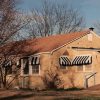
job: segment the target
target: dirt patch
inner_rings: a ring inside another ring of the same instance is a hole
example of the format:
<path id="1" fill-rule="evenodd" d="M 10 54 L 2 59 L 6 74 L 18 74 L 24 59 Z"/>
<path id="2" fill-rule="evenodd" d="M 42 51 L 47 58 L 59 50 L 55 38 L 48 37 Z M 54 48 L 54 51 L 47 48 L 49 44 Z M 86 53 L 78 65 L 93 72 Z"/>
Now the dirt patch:
<path id="1" fill-rule="evenodd" d="M 0 100 L 96 100 L 100 100 L 100 92 L 100 91 L 87 90 L 73 91 L 52 91 L 54 90 L 48 91 L 27 91 L 23 90 L 25 91 L 21 90 L 0 90 Z M 89 98 L 89 99 L 82 99 L 83 98 L 88 96 Z M 91 99 L 90 98 L 91 96 L 91 98 L 96 97 L 94 98 L 99 98 L 99 99 Z"/>
<path id="2" fill-rule="evenodd" d="M 33 96 L 32 92 L 19 91 L 13 90 L 0 90 L 0 100 L 18 100 L 22 98 L 28 98 L 32 96 Z"/>
<path id="3" fill-rule="evenodd" d="M 95 90 L 93 91 L 97 90 L 100 90 L 100 84 L 97 85 L 93 86 L 92 86 L 87 89 L 88 90 Z"/>

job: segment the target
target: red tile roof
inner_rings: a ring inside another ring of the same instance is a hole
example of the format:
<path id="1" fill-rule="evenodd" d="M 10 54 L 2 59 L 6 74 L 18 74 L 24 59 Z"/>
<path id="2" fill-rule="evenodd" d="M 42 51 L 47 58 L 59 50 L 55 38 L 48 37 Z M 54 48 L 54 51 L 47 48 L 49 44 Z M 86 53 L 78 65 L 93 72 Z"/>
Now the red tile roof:
<path id="1" fill-rule="evenodd" d="M 82 37 L 90 33 L 90 30 L 86 30 L 84 31 L 76 32 L 65 34 L 59 35 L 55 35 L 47 37 L 40 38 L 34 39 L 25 40 L 21 41 L 18 41 L 14 43 L 9 44 L 11 45 L 7 45 L 5 46 L 9 48 L 10 49 L 6 51 L 12 51 L 13 53 L 11 54 L 14 54 L 16 52 L 20 54 L 31 55 L 29 54 L 34 54 L 42 52 L 50 52 L 55 49 L 65 44 L 68 44 L 70 42 L 74 41 L 74 40 Z"/>

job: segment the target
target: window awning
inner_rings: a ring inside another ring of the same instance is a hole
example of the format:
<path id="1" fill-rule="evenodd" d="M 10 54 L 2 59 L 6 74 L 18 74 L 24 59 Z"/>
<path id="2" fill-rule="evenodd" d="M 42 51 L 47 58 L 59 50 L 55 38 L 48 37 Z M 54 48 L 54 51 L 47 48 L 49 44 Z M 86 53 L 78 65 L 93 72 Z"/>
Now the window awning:
<path id="1" fill-rule="evenodd" d="M 70 66 L 71 64 L 71 62 L 67 56 L 64 56 L 60 57 L 60 65 L 65 66 Z"/>
<path id="2" fill-rule="evenodd" d="M 82 65 L 91 64 L 92 62 L 92 56 L 88 56 L 90 55 L 86 56 L 77 56 L 73 59 L 72 64 L 73 65 Z"/>
<path id="3" fill-rule="evenodd" d="M 33 58 L 32 56 L 32 60 L 31 64 L 34 65 L 38 65 L 40 62 L 40 60 L 38 56 L 34 56 Z"/>

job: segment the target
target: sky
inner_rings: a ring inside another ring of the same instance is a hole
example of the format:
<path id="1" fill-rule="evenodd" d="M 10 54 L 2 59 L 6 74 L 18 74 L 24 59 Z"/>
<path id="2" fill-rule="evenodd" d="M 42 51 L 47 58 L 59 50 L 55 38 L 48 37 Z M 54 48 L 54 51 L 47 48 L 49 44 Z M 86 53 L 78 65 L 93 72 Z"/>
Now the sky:
<path id="1" fill-rule="evenodd" d="M 67 4 L 67 3 L 73 7 L 73 8 L 78 9 L 79 9 L 80 13 L 84 16 L 86 25 L 86 27 L 93 27 L 96 22 L 100 21 L 100 0 L 49 0 L 49 1 L 60 4 Z M 43 3 L 40 3 L 44 0 L 23 0 L 23 1 L 20 6 L 20 8 L 26 11 L 30 11 L 33 7 L 39 10 L 41 9 L 41 4 Z"/>

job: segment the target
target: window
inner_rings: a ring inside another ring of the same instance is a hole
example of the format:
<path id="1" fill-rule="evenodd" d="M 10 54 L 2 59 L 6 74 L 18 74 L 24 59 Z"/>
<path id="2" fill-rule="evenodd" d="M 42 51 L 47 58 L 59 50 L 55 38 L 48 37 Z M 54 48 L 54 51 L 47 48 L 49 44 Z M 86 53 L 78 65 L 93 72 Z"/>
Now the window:
<path id="1" fill-rule="evenodd" d="M 77 65 L 77 71 L 83 71 L 83 65 L 79 65 L 78 67 Z"/>
<path id="2" fill-rule="evenodd" d="M 6 70 L 7 68 L 6 72 L 7 70 L 7 75 L 13 74 L 12 73 L 12 62 L 10 61 L 4 61 L 4 65 L 3 65 Z"/>
<path id="3" fill-rule="evenodd" d="M 87 71 L 91 71 L 92 57 L 91 55 L 79 55 L 75 57 L 72 62 L 72 65 L 77 65 L 77 71 L 83 71 L 83 72 Z"/>
<path id="4" fill-rule="evenodd" d="M 39 65 L 32 65 L 32 73 L 34 74 L 38 74 L 39 72 Z"/>
<path id="5" fill-rule="evenodd" d="M 81 65 L 77 66 L 77 71 L 78 71 L 81 72 L 79 71 L 87 72 L 92 71 L 92 64 L 87 64 L 89 65 Z"/>
<path id="6" fill-rule="evenodd" d="M 39 56 L 35 56 L 33 57 L 32 58 L 32 63 L 31 61 L 32 69 L 32 74 L 39 74 L 40 64 L 40 63 L 39 59 L 40 61 Z"/>
<path id="7" fill-rule="evenodd" d="M 85 71 L 91 71 L 92 69 L 92 64 L 88 64 L 90 65 L 85 65 Z"/>
<path id="8" fill-rule="evenodd" d="M 12 74 L 12 66 L 7 66 L 7 75 L 8 75 Z"/>
<path id="9" fill-rule="evenodd" d="M 17 68 L 20 68 L 21 66 L 21 59 L 18 59 L 16 63 Z"/>
<path id="10" fill-rule="evenodd" d="M 23 74 L 29 74 L 29 61 L 28 57 L 24 57 L 26 58 L 23 58 Z"/>

